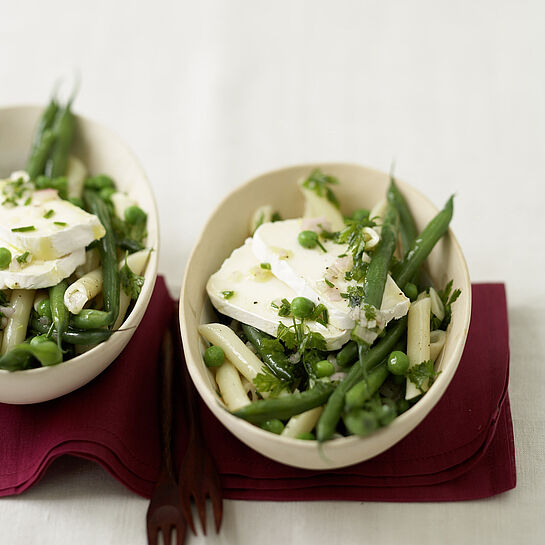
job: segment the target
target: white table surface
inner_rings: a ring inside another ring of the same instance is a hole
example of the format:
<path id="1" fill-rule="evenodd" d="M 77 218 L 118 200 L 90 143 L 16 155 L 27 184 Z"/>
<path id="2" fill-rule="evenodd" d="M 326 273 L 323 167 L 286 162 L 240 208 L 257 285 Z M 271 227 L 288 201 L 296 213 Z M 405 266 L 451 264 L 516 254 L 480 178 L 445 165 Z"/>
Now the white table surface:
<path id="1" fill-rule="evenodd" d="M 206 542 L 243 545 L 252 543 L 373 544 L 543 543 L 545 491 L 545 348 L 543 320 L 545 305 L 543 237 L 545 233 L 545 4 L 541 1 L 275 1 L 155 1 L 138 8 L 138 2 L 104 0 L 29 2 L 1 2 L 0 61 L 0 105 L 44 102 L 57 78 L 79 71 L 83 81 L 75 109 L 113 128 L 137 153 L 153 184 L 160 212 L 162 236 L 160 268 L 175 295 L 191 248 L 210 210 L 234 187 L 256 174 L 288 164 L 329 160 L 356 162 L 387 170 L 395 158 L 397 175 L 425 192 L 439 207 L 453 191 L 457 196 L 453 228 L 464 249 L 473 281 L 506 281 L 509 305 L 511 356 L 510 392 L 516 443 L 518 482 L 516 490 L 482 501 L 435 504 L 406 504 L 330 502 L 283 503 L 226 501 L 223 531 Z M 133 495 L 94 463 L 67 458 L 55 462 L 41 482 L 20 496 L 0 500 L 0 544 L 144 544 L 146 500 Z M 203 543 L 203 537 L 189 539 L 189 543 Z"/>

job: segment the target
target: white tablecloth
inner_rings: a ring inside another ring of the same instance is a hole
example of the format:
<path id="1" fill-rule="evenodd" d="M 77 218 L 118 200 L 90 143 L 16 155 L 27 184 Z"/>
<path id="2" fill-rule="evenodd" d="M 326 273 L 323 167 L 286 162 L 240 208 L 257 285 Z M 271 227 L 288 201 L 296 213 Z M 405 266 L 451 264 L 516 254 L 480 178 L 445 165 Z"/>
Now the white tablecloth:
<path id="1" fill-rule="evenodd" d="M 160 268 L 175 295 L 191 248 L 210 210 L 236 185 L 261 172 L 288 164 L 329 160 L 356 162 L 387 170 L 395 159 L 397 175 L 420 189 L 439 206 L 455 191 L 456 211 L 452 226 L 465 251 L 473 281 L 506 281 L 508 291 L 511 351 L 511 395 L 519 481 L 516 490 L 484 501 L 436 504 L 226 502 L 223 531 L 206 542 L 243 545 L 252 543 L 373 544 L 543 543 L 545 491 L 544 289 L 545 181 L 545 4 L 541 1 L 300 1 L 153 1 L 139 7 L 137 2 L 102 0 L 92 1 L 2 2 L 0 41 L 0 104 L 43 103 L 57 78 L 79 72 L 83 81 L 75 109 L 113 128 L 137 153 L 153 184 L 160 212 L 162 239 Z M 0 500 L 0 544 L 144 544 L 146 501 L 129 492 L 97 465 L 71 458 L 56 461 L 41 482 L 20 496 Z"/>

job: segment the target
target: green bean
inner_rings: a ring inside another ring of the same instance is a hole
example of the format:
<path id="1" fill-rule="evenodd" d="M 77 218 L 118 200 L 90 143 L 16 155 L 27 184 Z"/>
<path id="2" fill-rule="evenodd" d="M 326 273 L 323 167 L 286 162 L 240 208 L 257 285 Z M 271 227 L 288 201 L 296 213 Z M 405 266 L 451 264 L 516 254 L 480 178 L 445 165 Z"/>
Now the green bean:
<path id="1" fill-rule="evenodd" d="M 73 142 L 76 129 L 76 121 L 71 109 L 72 99 L 70 99 L 66 106 L 57 114 L 53 128 L 55 135 L 55 144 L 46 165 L 46 174 L 51 177 L 56 177 L 65 175 L 69 154 Z"/>
<path id="2" fill-rule="evenodd" d="M 396 208 L 399 215 L 400 223 L 400 228 L 399 228 L 402 246 L 402 255 L 405 255 L 406 253 L 412 246 L 417 237 L 417 231 L 413 216 L 412 215 L 405 199 L 398 188 L 393 177 L 391 177 L 390 185 L 387 192 L 387 200 Z"/>
<path id="3" fill-rule="evenodd" d="M 62 334 L 68 329 L 69 313 L 64 303 L 64 295 L 68 285 L 67 280 L 63 280 L 58 284 L 50 288 L 49 291 L 49 297 L 51 313 L 55 329 L 59 334 L 57 341 L 59 348 L 61 347 L 62 339 Z"/>
<path id="4" fill-rule="evenodd" d="M 377 416 L 372 411 L 368 411 L 360 408 L 355 408 L 344 415 L 343 420 L 347 429 L 351 434 L 361 436 L 367 436 L 376 430 L 379 426 L 379 422 Z"/>
<path id="5" fill-rule="evenodd" d="M 325 403 L 335 388 L 331 383 L 326 383 L 320 381 L 312 388 L 303 392 L 295 393 L 279 397 L 256 401 L 247 405 L 236 411 L 232 414 L 255 424 L 259 424 L 274 419 L 285 420 L 295 415 L 319 406 Z"/>
<path id="6" fill-rule="evenodd" d="M 90 329 L 98 329 L 109 326 L 111 317 L 110 313 L 104 311 L 93 309 L 82 309 L 78 314 L 71 317 L 70 321 L 70 325 L 77 329 L 87 330 Z"/>
<path id="7" fill-rule="evenodd" d="M 30 155 L 27 161 L 26 170 L 31 179 L 43 173 L 48 156 L 55 139 L 54 132 L 51 130 L 58 111 L 58 104 L 53 97 L 39 120 L 35 131 Z"/>
<path id="8" fill-rule="evenodd" d="M 39 145 L 33 150 L 32 154 L 29 158 L 26 167 L 27 172 L 30 178 L 34 179 L 43 173 L 51 150 L 55 141 L 55 134 L 52 130 L 48 129 L 43 132 Z"/>
<path id="9" fill-rule="evenodd" d="M 388 369 L 385 360 L 371 370 L 370 370 L 366 377 L 354 385 L 351 389 L 347 391 L 345 398 L 345 406 L 347 410 L 363 407 L 364 403 L 368 400 L 375 394 L 386 379 L 388 375 Z"/>
<path id="10" fill-rule="evenodd" d="M 451 196 L 443 208 L 428 224 L 416 240 L 401 262 L 394 267 L 393 275 L 394 279 L 399 287 L 403 289 L 406 283 L 411 281 L 418 269 L 423 263 L 439 239 L 446 233 L 453 214 L 453 196 Z"/>
<path id="11" fill-rule="evenodd" d="M 294 380 L 294 376 L 291 370 L 292 366 L 287 357 L 283 354 L 279 352 L 272 352 L 268 350 L 264 341 L 268 339 L 272 339 L 272 337 L 253 327 L 246 324 L 242 324 L 243 331 L 249 341 L 254 347 L 264 363 L 277 378 L 290 382 Z"/>
<path id="12" fill-rule="evenodd" d="M 103 238 L 99 240 L 98 247 L 101 258 L 103 278 L 103 293 L 104 307 L 105 311 L 108 315 L 105 325 L 110 326 L 115 323 L 119 312 L 120 292 L 120 284 L 117 261 L 116 242 L 111 220 L 111 216 L 107 206 L 94 191 L 84 190 L 84 199 L 91 212 L 97 216 L 104 227 L 106 232 Z"/>
<path id="13" fill-rule="evenodd" d="M 396 247 L 397 241 L 399 220 L 397 210 L 393 205 L 388 204 L 381 228 L 381 238 L 377 247 L 373 252 L 367 273 L 364 282 L 364 302 L 375 307 L 380 308 L 383 296 L 386 281 L 392 257 Z"/>
<path id="14" fill-rule="evenodd" d="M 358 359 L 358 344 L 354 341 L 350 341 L 344 345 L 342 349 L 337 353 L 336 360 L 337 365 L 341 367 L 347 367 L 353 363 Z"/>
<path id="15" fill-rule="evenodd" d="M 363 355 L 361 365 L 357 364 L 353 365 L 343 380 L 338 384 L 336 389 L 330 397 L 326 406 L 319 419 L 316 430 L 318 441 L 325 441 L 329 439 L 333 436 L 343 408 L 346 394 L 363 376 L 363 372 L 369 370 L 386 358 L 396 344 L 399 339 L 405 332 L 407 324 L 407 317 L 403 317 L 395 322 L 387 331 L 383 338 L 365 354 Z"/>
<path id="16" fill-rule="evenodd" d="M 74 345 L 91 345 L 98 344 L 108 339 L 114 332 L 113 330 L 103 329 L 79 331 L 69 329 L 62 334 L 62 341 Z M 33 317 L 30 322 L 31 329 L 36 332 L 42 334 L 47 334 L 51 328 L 51 322 L 43 318 L 39 319 Z M 57 333 L 54 329 L 51 334 L 53 339 L 57 339 Z"/>
<path id="17" fill-rule="evenodd" d="M 29 369 L 32 357 L 36 358 L 42 366 L 56 365 L 62 361 L 62 351 L 55 343 L 44 337 L 39 336 L 32 339 L 29 344 L 23 343 L 16 346 L 0 358 L 0 368 L 11 371 Z"/>

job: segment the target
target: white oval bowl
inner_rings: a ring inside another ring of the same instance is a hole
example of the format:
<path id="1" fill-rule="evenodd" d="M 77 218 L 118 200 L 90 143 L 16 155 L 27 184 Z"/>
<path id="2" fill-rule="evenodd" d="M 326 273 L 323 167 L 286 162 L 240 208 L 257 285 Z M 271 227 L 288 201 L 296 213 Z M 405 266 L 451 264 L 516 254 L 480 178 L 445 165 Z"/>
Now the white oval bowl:
<path id="1" fill-rule="evenodd" d="M 428 259 L 429 272 L 434 285 L 443 287 L 450 278 L 463 292 L 453 307 L 453 317 L 449 328 L 445 347 L 437 363 L 441 372 L 430 389 L 417 404 L 394 420 L 391 424 L 364 438 L 353 436 L 326 441 L 319 450 L 316 442 L 292 439 L 273 434 L 232 415 L 218 396 L 213 379 L 202 359 L 204 345 L 197 331 L 198 324 L 214 321 L 214 315 L 205 290 L 207 280 L 236 247 L 240 246 L 248 235 L 248 227 L 251 214 L 259 206 L 270 203 L 284 218 L 301 217 L 303 209 L 303 200 L 296 182 L 317 167 L 339 178 L 340 184 L 334 188 L 344 213 L 350 213 L 359 208 L 370 208 L 386 195 L 389 178 L 387 174 L 359 165 L 332 163 L 294 166 L 267 173 L 251 180 L 233 191 L 217 207 L 206 224 L 190 257 L 183 280 L 180 301 L 180 322 L 188 369 L 196 387 L 209 409 L 236 437 L 258 452 L 274 460 L 288 465 L 310 469 L 336 468 L 351 465 L 371 458 L 386 450 L 412 431 L 425 417 L 437 403 L 447 388 L 456 370 L 462 354 L 469 326 L 471 306 L 471 288 L 467 266 L 461 249 L 451 230 L 435 247 Z M 437 213 L 437 209 L 420 193 L 404 182 L 397 182 L 412 211 L 419 231 Z"/>
<path id="2" fill-rule="evenodd" d="M 129 193 L 148 214 L 148 233 L 147 246 L 153 248 L 146 268 L 144 286 L 134 307 L 122 326 L 111 338 L 85 353 L 54 366 L 14 372 L 0 370 L 0 402 L 14 404 L 26 404 L 42 402 L 56 398 L 73 391 L 89 382 L 104 370 L 121 352 L 130 340 L 142 318 L 151 298 L 157 274 L 159 235 L 157 210 L 152 190 L 144 172 L 133 154 L 117 136 L 101 125 L 81 116 L 77 116 L 77 134 L 72 153 L 83 161 L 91 174 L 105 173 L 116 181 L 118 188 Z M 43 111 L 43 107 L 31 106 L 0 108 L 0 179 L 8 176 L 12 171 L 24 169 L 30 150 L 32 137 L 39 117 Z"/>

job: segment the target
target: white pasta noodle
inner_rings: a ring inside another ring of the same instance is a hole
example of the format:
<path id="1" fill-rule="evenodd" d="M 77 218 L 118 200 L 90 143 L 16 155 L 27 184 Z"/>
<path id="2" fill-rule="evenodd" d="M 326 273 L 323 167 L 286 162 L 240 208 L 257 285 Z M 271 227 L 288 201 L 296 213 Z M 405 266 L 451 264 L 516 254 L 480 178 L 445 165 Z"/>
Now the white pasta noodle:
<path id="1" fill-rule="evenodd" d="M 446 341 L 446 332 L 442 330 L 434 330 L 430 332 L 430 359 L 435 362 L 440 353 L 443 348 Z"/>
<path id="2" fill-rule="evenodd" d="M 428 296 L 411 304 L 408 314 L 407 337 L 407 354 L 409 361 L 409 366 L 412 367 L 430 359 L 430 316 L 431 302 Z M 407 380 L 406 389 L 406 399 L 412 399 L 422 393 L 411 381 Z"/>
<path id="3" fill-rule="evenodd" d="M 34 310 L 38 311 L 38 306 L 43 299 L 48 299 L 49 295 L 47 290 L 36 290 L 33 302 L 33 306 Z"/>
<path id="4" fill-rule="evenodd" d="M 74 273 L 77 278 L 80 278 L 86 274 L 94 270 L 100 266 L 100 254 L 97 248 L 93 248 L 86 251 L 85 258 L 85 262 L 81 265 L 77 267 Z"/>
<path id="5" fill-rule="evenodd" d="M 87 176 L 88 171 L 83 162 L 75 156 L 69 155 L 66 168 L 66 174 L 68 185 L 68 198 L 80 198 L 83 191 L 84 181 Z"/>
<path id="6" fill-rule="evenodd" d="M 99 268 L 88 273 L 80 278 L 66 289 L 64 296 L 64 303 L 67 309 L 73 314 L 78 314 L 87 302 L 95 297 L 102 291 L 103 283 L 103 279 L 102 270 Z"/>
<path id="7" fill-rule="evenodd" d="M 252 382 L 257 375 L 262 372 L 264 364 L 228 326 L 217 323 L 199 325 L 198 332 L 208 341 L 212 344 L 221 347 L 227 358 L 247 380 Z"/>
<path id="8" fill-rule="evenodd" d="M 273 210 L 271 205 L 263 205 L 256 209 L 252 216 L 250 220 L 249 231 L 250 236 L 252 236 L 255 230 L 262 224 L 270 222 L 273 214 Z"/>
<path id="9" fill-rule="evenodd" d="M 133 253 L 127 257 L 127 264 L 133 273 L 138 275 L 142 275 L 146 267 L 151 252 L 150 248 Z M 122 287 L 120 293 L 119 313 L 113 328 L 115 330 L 119 329 L 125 319 L 126 313 L 131 301 L 130 296 L 126 294 Z M 122 262 L 121 266 L 125 263 L 123 258 Z"/>
<path id="10" fill-rule="evenodd" d="M 318 195 L 314 190 L 303 187 L 302 183 L 304 180 L 299 183 L 299 188 L 303 194 L 305 201 L 305 205 L 303 217 L 306 218 L 324 217 L 330 224 L 333 231 L 340 231 L 345 227 L 344 219 L 339 209 L 324 196 Z"/>
<path id="11" fill-rule="evenodd" d="M 5 354 L 10 350 L 25 340 L 28 323 L 34 300 L 35 290 L 12 290 L 10 300 L 10 306 L 14 309 L 14 313 L 8 320 L 5 328 L 0 351 L 1 355 Z"/>
<path id="12" fill-rule="evenodd" d="M 133 198 L 129 197 L 126 193 L 120 192 L 114 192 L 110 198 L 114 206 L 115 213 L 119 218 L 124 219 L 124 213 L 127 208 L 131 206 L 136 206 L 137 202 Z"/>
<path id="13" fill-rule="evenodd" d="M 64 297 L 64 303 L 68 310 L 73 314 L 78 314 L 87 302 L 97 296 L 102 291 L 103 283 L 102 269 L 98 268 L 81 277 L 67 288 Z M 136 274 L 141 274 L 149 257 L 150 249 L 145 249 L 127 256 L 127 264 L 132 271 Z M 121 288 L 120 299 L 123 299 L 123 307 L 124 305 L 123 318 L 130 303 L 130 299 Z M 125 263 L 124 256 L 119 262 L 118 266 L 121 270 Z M 120 300 L 120 309 L 122 308 Z"/>
<path id="14" fill-rule="evenodd" d="M 242 384 L 238 370 L 228 361 L 224 361 L 224 363 L 217 369 L 215 377 L 217 383 L 223 400 L 227 407 L 231 411 L 235 411 L 249 404 L 250 401 Z"/>
<path id="15" fill-rule="evenodd" d="M 432 314 L 436 316 L 439 320 L 443 320 L 445 315 L 444 305 L 435 289 L 432 287 L 429 288 L 429 293 L 431 304 L 431 310 Z"/>
<path id="16" fill-rule="evenodd" d="M 311 432 L 314 428 L 323 410 L 323 407 L 317 407 L 291 417 L 285 427 L 281 434 L 282 436 L 296 438 L 299 434 Z"/>

